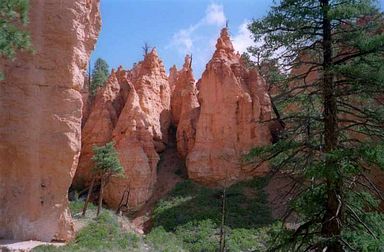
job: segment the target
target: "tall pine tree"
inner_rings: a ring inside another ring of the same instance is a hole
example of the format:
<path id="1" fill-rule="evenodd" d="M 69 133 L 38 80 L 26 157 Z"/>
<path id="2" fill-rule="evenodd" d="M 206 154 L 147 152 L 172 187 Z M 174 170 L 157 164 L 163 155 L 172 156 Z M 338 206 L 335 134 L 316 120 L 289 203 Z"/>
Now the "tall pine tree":
<path id="1" fill-rule="evenodd" d="M 105 82 L 108 78 L 109 72 L 109 67 L 106 61 L 100 58 L 98 58 L 95 63 L 94 66 L 94 68 L 92 72 L 90 87 L 90 91 L 92 96 L 94 96 L 96 93 L 98 88 L 103 86 Z"/>
<path id="2" fill-rule="evenodd" d="M 100 187 L 97 214 L 98 217 L 102 207 L 103 193 L 105 185 L 107 184 L 111 176 L 115 176 L 124 175 L 124 170 L 119 160 L 118 154 L 114 146 L 114 142 L 110 142 L 101 147 L 95 146 L 93 148 L 94 157 L 93 155 L 92 159 L 95 163 L 93 170 L 92 168 L 93 178 L 89 188 L 88 193 L 83 209 L 82 215 L 85 216 L 85 215 L 95 182 L 96 179 L 100 179 Z"/>
<path id="3" fill-rule="evenodd" d="M 379 12 L 377 2 L 372 0 L 280 0 L 271 10 L 265 18 L 253 21 L 249 27 L 258 42 L 263 41 L 266 54 L 279 61 L 282 69 L 288 74 L 284 81 L 275 82 L 274 90 L 279 90 L 273 99 L 279 109 L 280 118 L 284 123 L 285 128 L 280 136 L 280 140 L 271 146 L 252 150 L 248 158 L 253 162 L 269 161 L 276 170 L 293 178 L 292 192 L 294 197 L 290 204 L 290 210 L 298 215 L 301 224 L 294 230 L 286 230 L 275 249 L 298 251 L 379 251 L 384 250 L 384 218 L 378 209 L 379 200 L 384 198 L 372 179 L 371 171 L 384 168 L 384 112 L 382 95 L 384 86 L 384 52 L 383 15 Z"/>

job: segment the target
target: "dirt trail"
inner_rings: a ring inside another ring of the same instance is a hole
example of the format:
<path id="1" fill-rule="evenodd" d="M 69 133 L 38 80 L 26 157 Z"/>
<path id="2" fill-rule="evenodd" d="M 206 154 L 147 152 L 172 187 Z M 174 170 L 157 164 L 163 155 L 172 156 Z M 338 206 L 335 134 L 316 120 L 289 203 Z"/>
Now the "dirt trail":
<path id="1" fill-rule="evenodd" d="M 169 136 L 169 142 L 165 151 L 160 154 L 160 161 L 158 165 L 158 176 L 153 195 L 141 210 L 133 216 L 132 222 L 137 228 L 141 230 L 145 233 L 151 229 L 152 225 L 151 217 L 153 209 L 155 205 L 160 199 L 164 197 L 175 187 L 177 183 L 183 181 L 186 174 L 186 170 L 185 165 L 183 160 L 181 160 L 177 152 L 175 131 L 171 128 Z"/>

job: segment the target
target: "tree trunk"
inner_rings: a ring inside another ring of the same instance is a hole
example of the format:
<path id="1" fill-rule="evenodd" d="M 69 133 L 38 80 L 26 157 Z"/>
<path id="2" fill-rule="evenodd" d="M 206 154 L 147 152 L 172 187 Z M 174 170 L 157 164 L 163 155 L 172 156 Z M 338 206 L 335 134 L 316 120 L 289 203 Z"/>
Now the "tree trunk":
<path id="1" fill-rule="evenodd" d="M 99 198 L 97 212 L 97 216 L 99 216 L 102 206 L 103 192 L 103 191 L 105 184 L 105 175 L 102 175 L 101 178 L 101 182 L 100 189 Z"/>
<path id="2" fill-rule="evenodd" d="M 323 102 L 324 110 L 323 114 L 324 118 L 324 132 L 325 144 L 324 149 L 325 153 L 329 153 L 335 150 L 338 144 L 338 135 L 337 130 L 338 126 L 337 121 L 337 109 L 335 93 L 334 76 L 332 72 L 332 34 L 331 21 L 329 17 L 329 8 L 330 10 L 329 0 L 320 0 L 323 14 L 323 70 L 324 71 L 322 87 L 323 95 Z M 339 236 L 341 235 L 343 206 L 342 189 L 342 182 L 340 176 L 338 176 L 338 163 L 330 158 L 328 156 L 325 162 L 326 168 L 326 192 L 325 213 L 323 217 L 321 234 L 332 241 L 327 244 L 327 251 L 332 252 L 336 252 L 343 251 Z"/>
<path id="3" fill-rule="evenodd" d="M 83 216 L 85 216 L 87 208 L 89 203 L 90 197 L 92 193 L 95 181 L 95 176 L 93 176 L 88 192 L 86 200 L 83 208 L 82 215 Z"/>
<path id="4" fill-rule="evenodd" d="M 224 186 L 222 197 L 221 221 L 220 234 L 220 252 L 224 252 L 225 250 L 225 224 L 226 206 L 226 189 Z"/>
<path id="5" fill-rule="evenodd" d="M 128 207 L 128 205 L 130 194 L 130 189 L 126 189 L 123 194 L 121 198 L 120 202 L 116 211 L 116 215 L 119 215 L 122 208 L 123 207 Z"/>

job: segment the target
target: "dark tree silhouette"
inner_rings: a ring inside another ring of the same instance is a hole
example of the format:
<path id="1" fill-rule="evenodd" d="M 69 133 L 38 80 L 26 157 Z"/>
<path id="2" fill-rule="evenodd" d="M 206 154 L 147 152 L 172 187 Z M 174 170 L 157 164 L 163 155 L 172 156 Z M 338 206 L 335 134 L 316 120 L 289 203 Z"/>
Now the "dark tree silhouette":
<path id="1" fill-rule="evenodd" d="M 283 173 L 293 179 L 292 191 L 293 196 L 288 213 L 295 213 L 299 216 L 301 225 L 294 230 L 283 230 L 274 249 L 284 251 L 328 251 L 361 250 L 379 251 L 384 243 L 384 234 L 382 229 L 384 218 L 377 209 L 380 194 L 369 178 L 371 170 L 384 167 L 384 127 L 384 109 L 378 102 L 384 86 L 384 48 L 383 17 L 374 1 L 366 0 L 347 1 L 341 0 L 281 0 L 269 13 L 265 18 L 253 22 L 249 27 L 258 42 L 264 42 L 263 50 L 273 59 L 279 61 L 281 69 L 287 73 L 284 78 L 274 83 L 275 93 L 272 98 L 278 108 L 280 120 L 284 122 L 284 137 L 272 145 L 264 148 L 255 148 L 248 157 L 248 161 L 258 163 L 267 161 L 271 162 L 275 171 Z"/>

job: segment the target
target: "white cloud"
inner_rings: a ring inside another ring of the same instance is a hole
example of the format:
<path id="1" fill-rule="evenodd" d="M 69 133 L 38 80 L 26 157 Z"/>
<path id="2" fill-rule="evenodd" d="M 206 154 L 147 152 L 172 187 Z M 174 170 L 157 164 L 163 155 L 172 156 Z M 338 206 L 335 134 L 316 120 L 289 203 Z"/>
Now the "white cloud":
<path id="1" fill-rule="evenodd" d="M 197 34 L 199 33 L 209 26 L 224 26 L 226 21 L 226 17 L 224 13 L 224 9 L 222 5 L 212 3 L 208 5 L 205 11 L 205 16 L 196 23 L 192 25 L 188 28 L 177 31 L 172 37 L 170 44 L 166 47 L 167 49 L 171 48 L 175 48 L 179 53 L 183 54 L 190 53 L 196 49 L 195 46 L 196 38 L 202 38 Z"/>
<path id="2" fill-rule="evenodd" d="M 209 25 L 214 25 L 221 26 L 225 25 L 226 21 L 226 17 L 224 13 L 224 10 L 222 5 L 214 4 L 216 3 L 211 3 L 206 10 L 205 22 Z"/>
<path id="3" fill-rule="evenodd" d="M 193 43 L 193 41 L 191 35 L 192 32 L 191 29 L 187 29 L 185 30 L 181 30 L 174 34 L 172 38 L 172 43 L 170 44 L 174 46 L 180 51 L 178 52 L 186 53 L 190 53 L 192 49 Z"/>
<path id="4" fill-rule="evenodd" d="M 249 47 L 255 44 L 252 38 L 252 35 L 249 29 L 247 28 L 250 21 L 246 20 L 238 27 L 237 35 L 236 33 L 235 37 L 234 35 L 232 40 L 235 50 L 240 52 L 241 53 L 246 52 L 248 47 Z"/>

